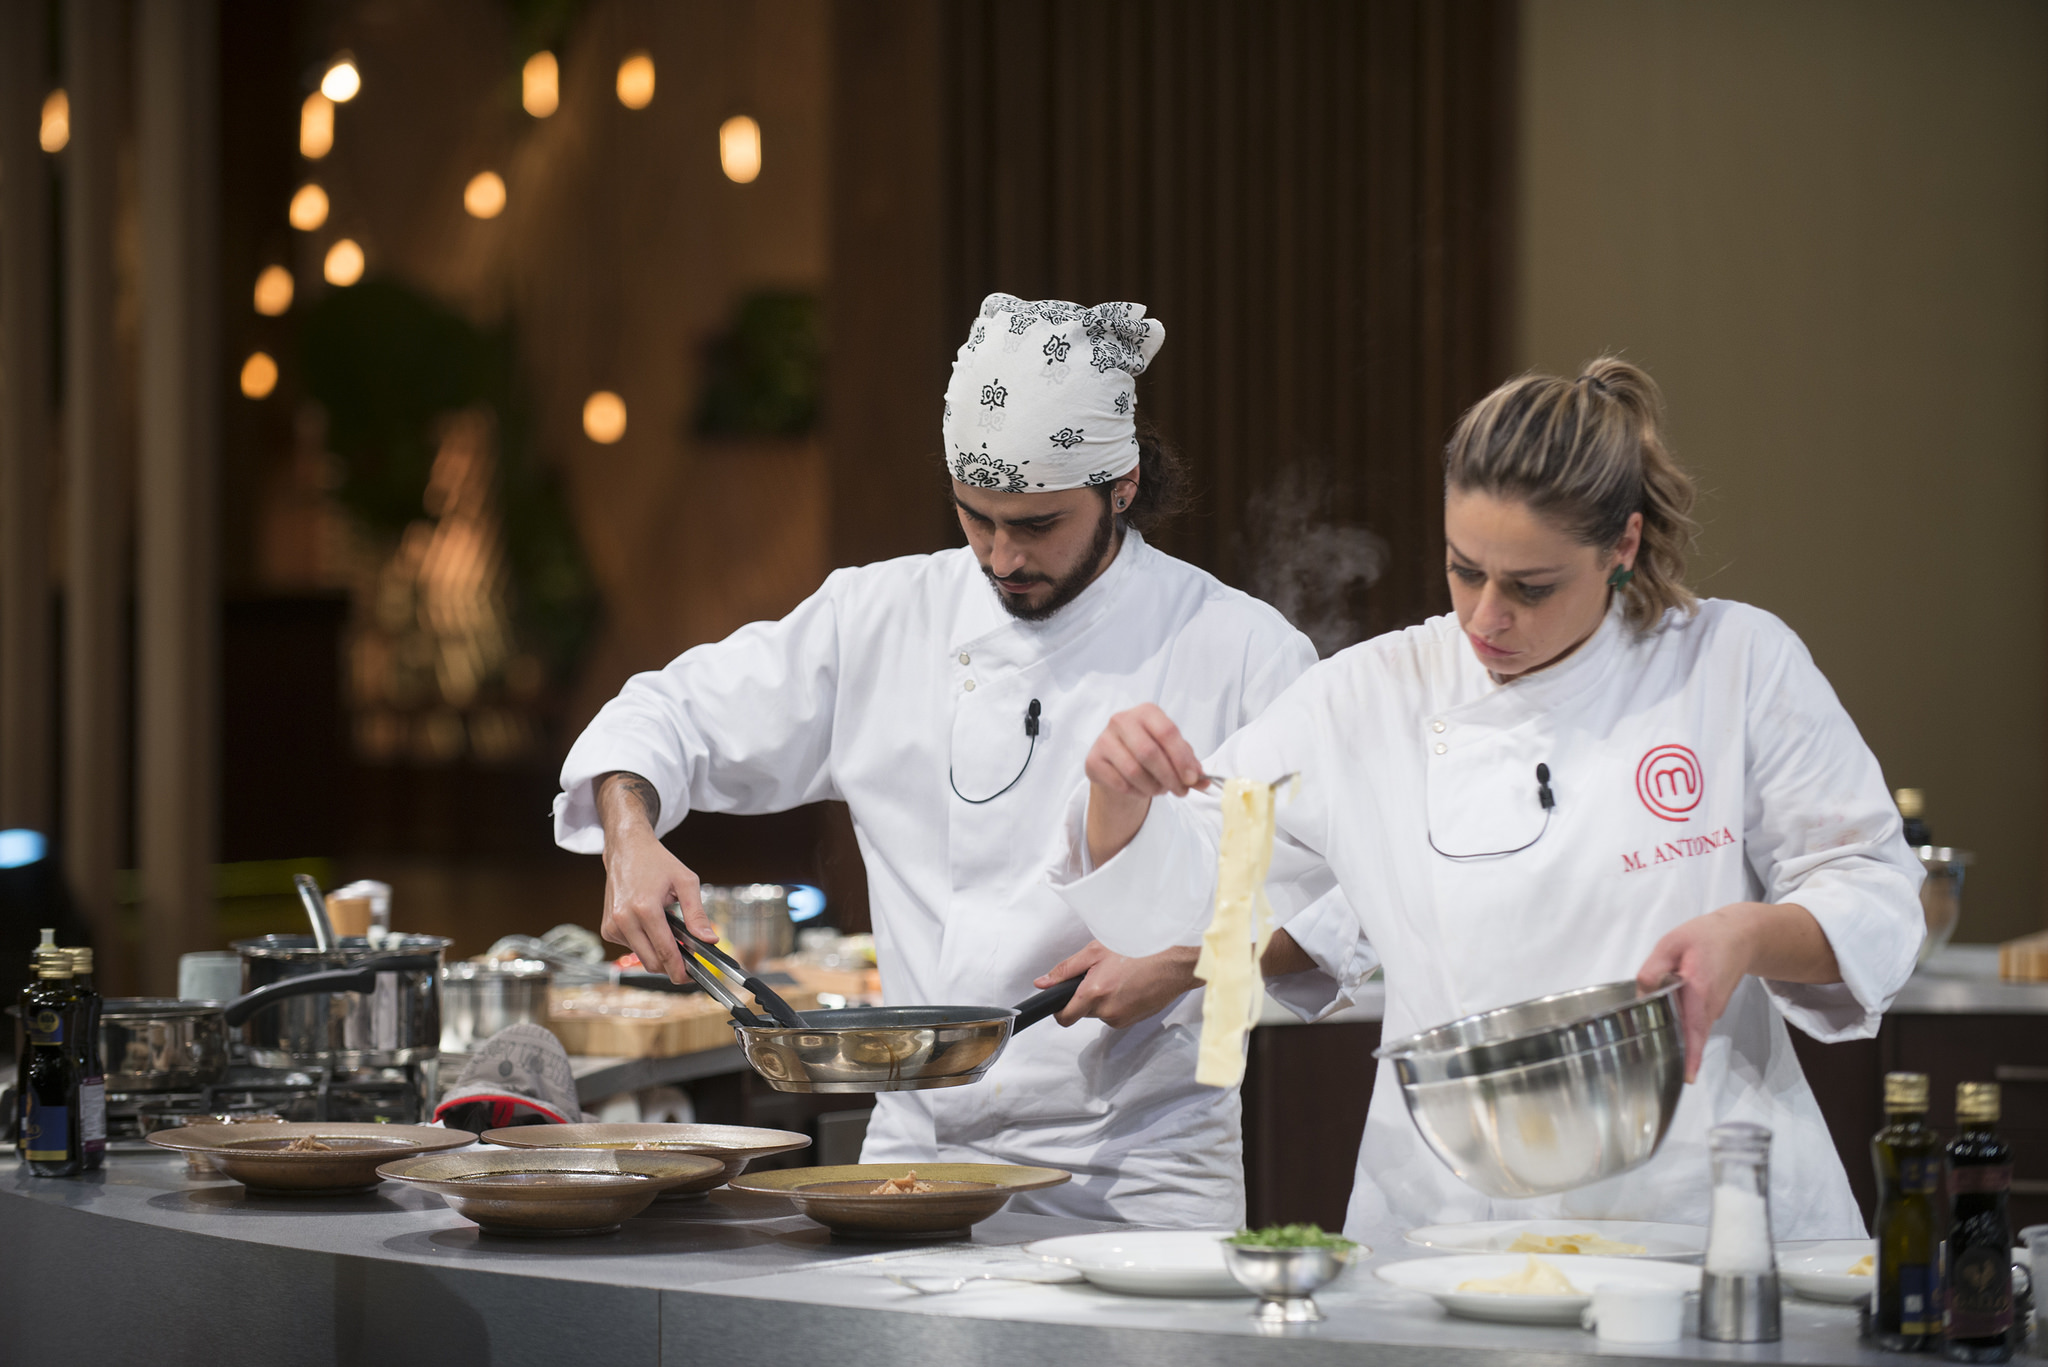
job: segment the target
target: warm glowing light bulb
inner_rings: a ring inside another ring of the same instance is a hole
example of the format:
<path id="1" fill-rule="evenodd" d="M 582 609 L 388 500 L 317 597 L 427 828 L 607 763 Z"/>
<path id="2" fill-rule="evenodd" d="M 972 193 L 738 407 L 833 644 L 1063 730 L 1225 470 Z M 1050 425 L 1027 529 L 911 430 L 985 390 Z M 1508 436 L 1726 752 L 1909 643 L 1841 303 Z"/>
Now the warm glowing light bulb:
<path id="1" fill-rule="evenodd" d="M 758 123 L 750 117 L 742 115 L 726 119 L 719 129 L 720 161 L 725 175 L 732 181 L 742 184 L 750 183 L 758 177 L 762 163 L 761 133 Z"/>
<path id="2" fill-rule="evenodd" d="M 278 366 L 273 358 L 265 352 L 257 351 L 248 356 L 240 372 L 240 391 L 250 399 L 262 400 L 274 391 L 279 375 Z"/>
<path id="3" fill-rule="evenodd" d="M 299 149 L 302 156 L 310 160 L 318 160 L 325 157 L 332 149 L 334 138 L 335 102 L 323 93 L 315 92 L 307 97 L 302 104 L 299 138 Z"/>
<path id="4" fill-rule="evenodd" d="M 584 431 L 591 440 L 600 444 L 614 444 L 623 437 L 627 424 L 626 406 L 619 395 L 610 391 L 596 391 L 586 399 L 582 413 Z"/>
<path id="5" fill-rule="evenodd" d="M 290 202 L 288 213 L 289 221 L 294 228 L 308 232 L 318 229 L 326 222 L 329 212 L 329 200 L 324 190 L 316 183 L 308 182 L 297 191 Z"/>
<path id="6" fill-rule="evenodd" d="M 361 88 L 361 78 L 358 70 L 351 59 L 345 57 L 333 63 L 323 76 L 320 86 L 320 92 L 335 103 L 344 103 L 355 97 Z"/>
<path id="7" fill-rule="evenodd" d="M 273 265 L 264 269 L 259 275 L 254 288 L 254 307 L 259 314 L 273 317 L 282 315 L 290 308 L 294 295 L 294 281 L 290 272 L 283 266 Z"/>
<path id="8" fill-rule="evenodd" d="M 365 267 L 364 252 L 354 240 L 345 238 L 337 241 L 330 247 L 324 259 L 323 274 L 328 283 L 342 287 L 353 285 L 361 278 Z"/>
<path id="9" fill-rule="evenodd" d="M 70 135 L 68 95 L 64 89 L 51 91 L 42 105 L 39 138 L 41 149 L 52 154 L 62 151 L 68 144 Z"/>
<path id="10" fill-rule="evenodd" d="M 532 55 L 522 67 L 522 106 L 532 117 L 545 118 L 550 116 L 559 108 L 559 70 L 556 56 L 552 52 L 543 50 Z"/>
<path id="11" fill-rule="evenodd" d="M 506 207 L 507 191 L 504 181 L 497 173 L 488 170 L 479 173 L 468 182 L 463 193 L 464 208 L 472 216 L 479 219 L 490 219 L 499 215 Z"/>
<path id="12" fill-rule="evenodd" d="M 616 81 L 616 91 L 619 101 L 629 109 L 637 110 L 648 107 L 655 95 L 656 79 L 654 63 L 650 55 L 643 51 L 630 54 L 619 66 Z"/>

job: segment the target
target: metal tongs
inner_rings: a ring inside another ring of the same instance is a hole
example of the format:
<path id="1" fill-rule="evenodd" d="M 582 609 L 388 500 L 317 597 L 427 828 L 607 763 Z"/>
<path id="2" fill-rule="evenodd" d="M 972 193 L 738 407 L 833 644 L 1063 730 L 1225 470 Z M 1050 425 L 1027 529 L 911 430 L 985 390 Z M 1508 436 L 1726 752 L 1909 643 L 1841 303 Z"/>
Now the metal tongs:
<path id="1" fill-rule="evenodd" d="M 1301 771 L 1292 771 L 1274 780 L 1268 785 L 1270 789 L 1277 793 L 1280 788 L 1299 777 Z M 1201 777 L 1220 787 L 1229 781 L 1222 776 L 1205 772 Z"/>
<path id="2" fill-rule="evenodd" d="M 667 921 L 683 953 L 685 971 L 708 994 L 727 1008 L 741 1026 L 764 1027 L 769 1024 L 752 1011 L 730 984 L 735 982 L 771 1013 L 775 1023 L 785 1027 L 802 1028 L 806 1023 L 804 1017 L 768 986 L 716 946 L 695 936 L 687 927 L 674 903 L 663 910 Z"/>

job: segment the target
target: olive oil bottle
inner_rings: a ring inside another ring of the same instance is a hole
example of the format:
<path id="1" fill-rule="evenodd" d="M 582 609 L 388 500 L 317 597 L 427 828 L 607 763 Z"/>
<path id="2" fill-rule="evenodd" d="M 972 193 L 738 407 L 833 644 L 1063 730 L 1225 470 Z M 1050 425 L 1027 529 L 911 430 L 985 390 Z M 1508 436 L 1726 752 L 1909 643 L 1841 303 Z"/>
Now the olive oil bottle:
<path id="1" fill-rule="evenodd" d="M 1938 1344 L 1941 1329 L 1937 1279 L 1943 1154 L 1938 1135 L 1926 1125 L 1931 1083 L 1924 1073 L 1888 1073 L 1884 1083 L 1885 1126 L 1872 1139 L 1872 1155 L 1878 1187 L 1875 1227 L 1876 1243 L 1871 1329 L 1879 1346 L 1890 1351 L 1924 1351 Z"/>
<path id="2" fill-rule="evenodd" d="M 75 1029 L 72 963 L 68 952 L 38 954 L 35 982 L 24 998 L 23 1011 L 28 1045 L 22 1116 L 23 1155 L 31 1172 L 39 1176 L 70 1176 L 82 1171 L 82 1127 L 79 1122 L 78 1073 L 70 1036 Z"/>
<path id="3" fill-rule="evenodd" d="M 1951 1212 L 1944 1252 L 1944 1356 L 1956 1362 L 2001 1363 L 2011 1359 L 2014 1303 L 2011 1257 L 2013 1238 L 2008 1206 L 2013 1167 L 2012 1151 L 1994 1130 L 2000 1118 L 2000 1093 L 1997 1083 L 1967 1082 L 1957 1085 L 1958 1134 L 1947 1146 L 1947 1170 Z"/>

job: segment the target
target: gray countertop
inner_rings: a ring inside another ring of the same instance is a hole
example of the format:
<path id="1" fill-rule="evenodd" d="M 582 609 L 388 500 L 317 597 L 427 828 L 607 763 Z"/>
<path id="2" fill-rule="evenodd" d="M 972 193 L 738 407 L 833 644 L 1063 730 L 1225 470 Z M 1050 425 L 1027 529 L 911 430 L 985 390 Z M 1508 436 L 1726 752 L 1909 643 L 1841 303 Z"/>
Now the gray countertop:
<path id="1" fill-rule="evenodd" d="M 1935 953 L 1905 984 L 1889 1010 L 1892 1015 L 1958 1014 L 2003 1014 L 2048 1015 L 2048 983 L 2005 982 L 1999 978 L 1997 945 L 1951 945 Z M 1320 1019 L 1317 1024 L 1383 1019 L 1386 986 L 1377 978 L 1361 986 L 1353 1003 Z M 1269 996 L 1266 1001 L 1258 1024 L 1283 1026 L 1303 1024 L 1295 1014 Z"/>
<path id="2" fill-rule="evenodd" d="M 921 1297 L 882 1278 L 884 1266 L 913 1260 L 924 1266 L 1024 1262 L 1017 1244 L 1100 1226 L 1004 1212 L 981 1224 L 972 1242 L 914 1246 L 841 1242 L 779 1200 L 723 1190 L 698 1203 L 661 1203 L 613 1236 L 536 1243 L 485 1236 L 431 1195 L 389 1184 L 359 1197 L 291 1199 L 251 1195 L 217 1176 L 188 1178 L 182 1158 L 124 1154 L 87 1179 L 37 1179 L 20 1168 L 0 1181 L 0 1227 L 37 1257 L 0 1259 L 0 1317 L 19 1348 L 66 1344 L 124 1361 L 145 1344 L 172 1361 L 180 1334 L 206 1332 L 209 1364 L 374 1361 L 373 1347 L 395 1337 L 441 1363 L 550 1361 L 673 1362 L 888 1364 L 1066 1360 L 1159 1363 L 1470 1363 L 1630 1361 L 1747 1361 L 1875 1366 L 1892 1360 L 1858 1346 L 1854 1310 L 1787 1299 L 1783 1342 L 1755 1347 L 1704 1344 L 1691 1336 L 1672 1346 L 1614 1352 L 1574 1328 L 1488 1325 L 1449 1318 L 1428 1298 L 1394 1289 L 1371 1276 L 1371 1262 L 1419 1255 L 1390 1229 L 1374 1240 L 1375 1256 L 1318 1295 L 1328 1321 L 1278 1338 L 1259 1335 L 1246 1301 L 1118 1297 L 1084 1285 L 977 1284 L 953 1295 Z M 198 1290 L 219 1285 L 229 1304 L 206 1304 Z M 211 1331 L 180 1328 L 202 1314 Z"/>

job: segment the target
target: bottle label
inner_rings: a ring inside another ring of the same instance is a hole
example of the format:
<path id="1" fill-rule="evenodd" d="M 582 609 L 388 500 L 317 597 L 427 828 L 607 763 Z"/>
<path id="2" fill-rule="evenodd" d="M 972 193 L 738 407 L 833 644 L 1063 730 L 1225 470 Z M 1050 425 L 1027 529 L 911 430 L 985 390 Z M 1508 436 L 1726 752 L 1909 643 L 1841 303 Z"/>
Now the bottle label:
<path id="1" fill-rule="evenodd" d="M 84 1150 L 89 1153 L 102 1152 L 106 1146 L 106 1111 L 104 1078 L 88 1078 L 80 1087 L 80 1134 Z"/>
<path id="2" fill-rule="evenodd" d="M 24 1156 L 30 1161 L 63 1162 L 70 1158 L 71 1130 L 72 1118 L 68 1107 L 44 1105 L 31 1093 L 27 1096 L 23 1125 Z"/>
<path id="3" fill-rule="evenodd" d="M 33 1045 L 61 1045 L 64 1041 L 64 1019 L 61 1011 L 46 1008 L 35 1012 L 27 1022 L 27 1032 L 29 1043 Z"/>
<path id="4" fill-rule="evenodd" d="M 1902 1156 L 1898 1161 L 1898 1182 L 1900 1190 L 1907 1194 L 1934 1194 L 1940 1189 L 1944 1163 L 1939 1155 L 1925 1156 Z"/>
<path id="5" fill-rule="evenodd" d="M 1934 1274 L 1931 1265 L 1902 1265 L 1898 1270 L 1899 1319 L 1898 1332 L 1904 1335 L 1932 1335 L 1940 1330 L 1939 1316 L 1934 1299 Z"/>
<path id="6" fill-rule="evenodd" d="M 2001 1193 L 2010 1190 L 2012 1178 L 2012 1166 L 2003 1164 L 1959 1167 L 1952 1169 L 1949 1175 L 1949 1187 L 1952 1195 Z"/>
<path id="7" fill-rule="evenodd" d="M 1944 1328 L 1949 1339 L 1975 1340 L 2001 1336 L 2009 1332 L 2013 1317 L 2012 1286 L 2010 1256 L 2006 1250 L 1980 1247 L 1967 1249 L 1952 1263 Z"/>

